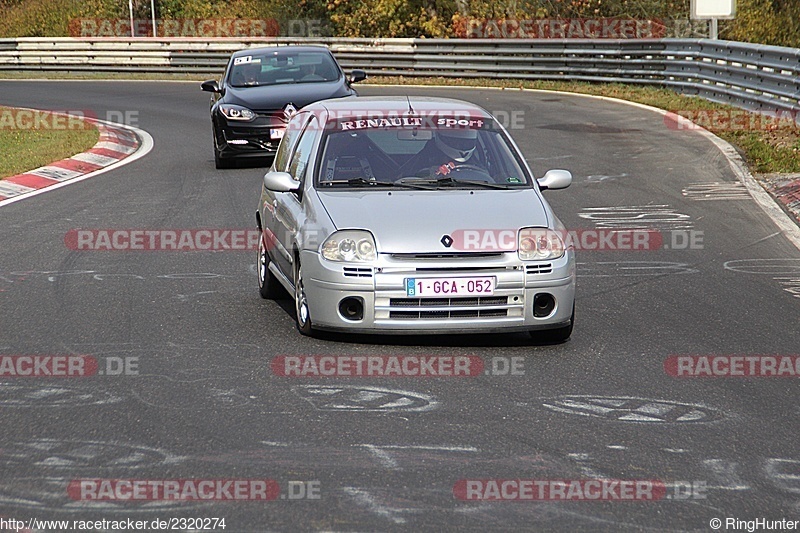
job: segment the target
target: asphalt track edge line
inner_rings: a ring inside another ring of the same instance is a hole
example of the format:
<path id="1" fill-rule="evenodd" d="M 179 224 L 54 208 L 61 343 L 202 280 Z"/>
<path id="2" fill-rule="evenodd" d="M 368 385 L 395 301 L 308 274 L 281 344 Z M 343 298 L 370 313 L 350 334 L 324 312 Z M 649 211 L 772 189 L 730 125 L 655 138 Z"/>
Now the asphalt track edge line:
<path id="1" fill-rule="evenodd" d="M 83 175 L 55 184 L 28 192 L 0 201 L 0 207 L 28 198 L 49 192 L 96 176 L 133 162 L 147 155 L 154 148 L 154 142 L 152 136 L 144 130 L 131 126 L 107 121 L 103 120 L 95 119 L 96 122 L 110 126 L 128 130 L 133 132 L 142 140 L 141 144 L 137 150 L 126 157 L 110 165 Z"/>
<path id="2" fill-rule="evenodd" d="M 756 202 L 778 227 L 779 229 L 796 248 L 800 251 L 800 226 L 789 217 L 777 203 L 755 179 L 746 164 L 733 145 L 691 121 L 694 126 L 691 130 L 696 131 L 714 143 L 727 159 L 731 168 Z M 371 87 L 388 87 L 441 88 L 450 89 L 459 88 L 485 90 L 537 92 L 591 98 L 624 104 L 651 111 L 666 116 L 669 112 L 663 109 L 648 105 L 617 98 L 604 96 L 542 89 L 467 86 L 407 85 L 391 85 L 375 84 Z"/>

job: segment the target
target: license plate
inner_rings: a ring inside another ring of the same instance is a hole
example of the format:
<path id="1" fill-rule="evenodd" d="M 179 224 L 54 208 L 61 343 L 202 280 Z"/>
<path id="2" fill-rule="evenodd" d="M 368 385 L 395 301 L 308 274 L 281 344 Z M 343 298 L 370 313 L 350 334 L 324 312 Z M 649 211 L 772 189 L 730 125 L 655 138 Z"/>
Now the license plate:
<path id="1" fill-rule="evenodd" d="M 495 277 L 453 277 L 451 278 L 409 278 L 405 279 L 407 296 L 412 297 L 448 297 L 471 296 L 492 296 L 497 282 Z"/>
<path id="2" fill-rule="evenodd" d="M 284 135 L 284 129 L 271 129 L 270 132 L 270 137 L 273 141 L 274 140 L 282 139 Z"/>

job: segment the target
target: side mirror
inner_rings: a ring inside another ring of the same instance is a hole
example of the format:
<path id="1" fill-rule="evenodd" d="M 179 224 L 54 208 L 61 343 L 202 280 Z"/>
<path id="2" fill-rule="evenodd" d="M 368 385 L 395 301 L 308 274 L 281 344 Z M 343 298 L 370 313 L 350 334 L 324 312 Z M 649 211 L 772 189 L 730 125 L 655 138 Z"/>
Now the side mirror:
<path id="1" fill-rule="evenodd" d="M 368 77 L 365 71 L 361 69 L 354 69 L 351 73 L 349 80 L 350 83 L 356 83 L 364 80 Z"/>
<path id="2" fill-rule="evenodd" d="M 275 192 L 291 192 L 299 190 L 299 182 L 295 181 L 290 174 L 283 172 L 267 172 L 264 177 L 264 186 L 269 190 Z"/>
<path id="3" fill-rule="evenodd" d="M 572 175 L 568 170 L 549 170 L 543 177 L 538 179 L 537 182 L 541 190 L 554 189 L 552 190 L 568 188 L 572 182 Z"/>
<path id="4" fill-rule="evenodd" d="M 220 92 L 220 88 L 216 80 L 210 80 L 204 81 L 201 85 L 201 90 L 207 92 L 218 93 Z"/>

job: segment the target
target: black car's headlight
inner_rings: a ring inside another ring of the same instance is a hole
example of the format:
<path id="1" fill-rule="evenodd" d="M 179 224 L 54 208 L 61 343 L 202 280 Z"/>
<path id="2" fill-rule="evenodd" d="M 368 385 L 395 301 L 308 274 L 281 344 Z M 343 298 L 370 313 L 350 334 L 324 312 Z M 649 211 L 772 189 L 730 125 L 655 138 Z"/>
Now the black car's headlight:
<path id="1" fill-rule="evenodd" d="M 562 257 L 565 253 L 565 244 L 558 232 L 543 228 L 524 228 L 520 230 L 518 238 L 518 254 L 520 259 L 528 261 L 533 260 L 550 260 Z"/>
<path id="2" fill-rule="evenodd" d="M 245 107 L 232 104 L 223 104 L 219 106 L 219 108 L 223 115 L 230 120 L 243 121 L 253 121 L 257 116 L 255 112 Z"/>
<path id="3" fill-rule="evenodd" d="M 364 230 L 341 230 L 333 233 L 326 239 L 321 248 L 321 253 L 324 258 L 331 261 L 344 262 L 370 262 L 375 261 L 377 257 L 375 241 L 371 233 Z"/>

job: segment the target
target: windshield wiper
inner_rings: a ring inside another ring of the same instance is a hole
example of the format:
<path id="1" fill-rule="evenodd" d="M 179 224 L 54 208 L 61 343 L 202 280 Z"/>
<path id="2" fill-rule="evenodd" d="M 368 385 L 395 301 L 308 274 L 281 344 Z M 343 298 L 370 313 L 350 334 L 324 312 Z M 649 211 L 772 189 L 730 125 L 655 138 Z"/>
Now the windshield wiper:
<path id="1" fill-rule="evenodd" d="M 430 182 L 435 182 L 439 186 L 452 185 L 450 186 L 466 185 L 477 186 L 494 189 L 508 189 L 508 186 L 500 184 L 480 181 L 466 180 L 458 180 L 451 177 L 442 177 Z"/>
<path id="2" fill-rule="evenodd" d="M 432 188 L 424 185 L 394 182 L 386 182 L 366 179 L 361 177 L 346 180 L 324 181 L 320 183 L 321 186 L 330 187 L 341 185 L 347 185 L 351 187 L 399 187 L 429 190 L 433 190 Z"/>

